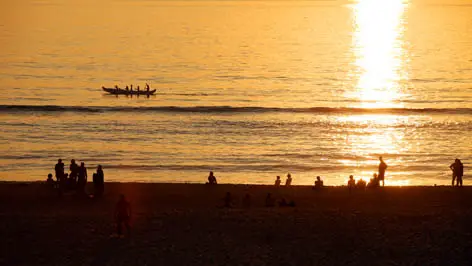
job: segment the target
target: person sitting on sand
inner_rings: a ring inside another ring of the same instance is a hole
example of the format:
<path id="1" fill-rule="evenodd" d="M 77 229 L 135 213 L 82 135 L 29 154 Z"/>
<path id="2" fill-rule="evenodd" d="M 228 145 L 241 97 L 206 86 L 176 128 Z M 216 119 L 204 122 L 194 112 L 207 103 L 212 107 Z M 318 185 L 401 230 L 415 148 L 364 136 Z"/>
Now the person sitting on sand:
<path id="1" fill-rule="evenodd" d="M 387 165 L 383 160 L 382 156 L 380 156 L 379 159 L 380 163 L 379 164 L 379 172 L 378 176 L 379 182 L 379 184 L 381 180 L 382 182 L 382 186 L 384 186 L 385 172 L 388 166 Z"/>
<path id="2" fill-rule="evenodd" d="M 275 199 L 273 198 L 272 197 L 271 193 L 268 193 L 265 200 L 265 207 L 274 207 L 275 205 Z"/>
<path id="3" fill-rule="evenodd" d="M 210 171 L 208 178 L 208 183 L 206 184 L 215 185 L 217 184 L 217 180 L 212 171 Z"/>
<path id="4" fill-rule="evenodd" d="M 47 178 L 46 183 L 51 186 L 55 186 L 54 185 L 53 175 L 50 173 L 49 173 Z"/>
<path id="5" fill-rule="evenodd" d="M 362 178 L 358 180 L 356 184 L 356 188 L 361 190 L 365 190 L 366 186 L 366 183 Z"/>
<path id="6" fill-rule="evenodd" d="M 128 235 L 129 236 L 131 232 L 131 228 L 130 224 L 131 218 L 131 208 L 130 203 L 126 200 L 125 195 L 121 194 L 120 197 L 115 209 L 115 220 L 117 225 L 116 230 L 116 232 L 118 236 L 122 236 L 122 229 L 123 225 L 126 227 Z"/>
<path id="7" fill-rule="evenodd" d="M 278 187 L 281 185 L 281 181 L 280 176 L 278 176 L 276 177 L 275 186 Z"/>
<path id="8" fill-rule="evenodd" d="M 285 186 L 291 186 L 292 180 L 291 174 L 289 172 L 287 175 L 286 183 L 285 181 Z"/>
<path id="9" fill-rule="evenodd" d="M 367 188 L 378 188 L 380 185 L 379 179 L 376 173 L 375 174 L 374 172 L 372 180 L 371 178 L 368 184 L 367 183 Z"/>
<path id="10" fill-rule="evenodd" d="M 149 92 L 150 88 L 149 84 L 147 83 L 146 82 L 145 87 L 146 91 Z"/>
<path id="11" fill-rule="evenodd" d="M 245 208 L 250 208 L 251 204 L 251 198 L 249 194 L 247 192 L 242 201 L 242 207 Z"/>
<path id="12" fill-rule="evenodd" d="M 285 198 L 283 198 L 279 201 L 278 205 L 279 203 L 279 207 L 287 207 L 288 205 L 288 204 Z"/>
<path id="13" fill-rule="evenodd" d="M 349 178 L 347 186 L 348 186 L 349 192 L 350 192 L 355 188 L 356 184 L 355 180 L 352 174 L 351 176 L 350 174 Z"/>
<path id="14" fill-rule="evenodd" d="M 87 177 L 88 177 L 86 168 L 84 162 L 81 162 L 78 173 L 78 181 L 77 188 L 80 193 L 84 193 L 87 181 Z"/>
<path id="15" fill-rule="evenodd" d="M 64 162 L 63 164 L 62 159 L 58 159 L 58 163 L 55 166 L 55 173 L 57 182 L 61 182 L 62 177 L 63 179 L 64 173 Z"/>
<path id="16" fill-rule="evenodd" d="M 227 192 L 224 198 L 224 205 L 223 207 L 227 208 L 231 208 L 232 206 L 232 196 L 230 192 Z"/>
<path id="17" fill-rule="evenodd" d="M 317 175 L 316 180 L 314 183 L 314 189 L 320 189 L 324 186 L 320 176 L 318 176 Z"/>

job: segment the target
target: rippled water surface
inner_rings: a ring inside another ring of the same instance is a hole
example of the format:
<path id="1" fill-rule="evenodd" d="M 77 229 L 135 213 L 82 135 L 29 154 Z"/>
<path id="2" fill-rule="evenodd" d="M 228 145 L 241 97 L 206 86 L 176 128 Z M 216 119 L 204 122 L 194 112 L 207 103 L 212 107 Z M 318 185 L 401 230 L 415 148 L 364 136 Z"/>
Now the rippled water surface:
<path id="1" fill-rule="evenodd" d="M 376 169 L 378 156 L 383 156 L 388 164 L 386 185 L 449 184 L 450 174 L 449 165 L 457 156 L 465 163 L 466 183 L 472 147 L 472 7 L 469 1 L 410 0 L 306 1 L 208 2 L 194 1 L 39 1 L 20 0 L 0 3 L 0 149 L 0 180 L 41 180 L 52 171 L 57 158 L 83 160 L 89 167 L 89 175 L 98 163 L 104 166 L 107 180 L 167 182 L 204 182 L 208 171 L 214 170 L 221 183 L 272 183 L 277 175 L 293 174 L 295 184 L 311 184 L 316 175 L 324 176 L 327 185 L 342 185 L 350 174 L 368 179 Z M 152 97 L 118 97 L 105 95 L 99 87 L 131 84 L 143 86 L 146 82 L 159 91 Z"/>

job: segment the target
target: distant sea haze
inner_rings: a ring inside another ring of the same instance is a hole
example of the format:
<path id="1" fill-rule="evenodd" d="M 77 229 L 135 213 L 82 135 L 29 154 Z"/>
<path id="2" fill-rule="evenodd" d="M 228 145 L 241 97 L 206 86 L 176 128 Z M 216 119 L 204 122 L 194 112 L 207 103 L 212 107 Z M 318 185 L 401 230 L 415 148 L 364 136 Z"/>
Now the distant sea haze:
<path id="1" fill-rule="evenodd" d="M 107 7 L 113 15 L 104 19 L 101 4 L 70 1 L 48 5 L 26 5 L 4 4 L 9 16 L 0 16 L 0 58 L 0 129 L 0 180 L 45 180 L 59 158 L 65 160 L 67 169 L 71 159 L 85 162 L 91 176 L 98 164 L 103 165 L 106 181 L 139 182 L 205 182 L 209 171 L 214 171 L 219 183 L 272 184 L 277 176 L 292 175 L 294 185 L 312 185 L 316 176 L 322 176 L 326 185 L 344 185 L 350 175 L 367 180 L 377 171 L 379 155 L 388 163 L 385 185 L 450 185 L 452 174 L 448 166 L 458 157 L 465 165 L 464 184 L 468 185 L 468 169 L 472 151 L 472 72 L 471 63 L 472 9 L 462 7 L 463 1 L 359 1 L 347 4 L 341 1 L 214 2 L 119 2 Z M 106 95 L 100 87 L 131 86 L 144 88 L 145 82 L 157 89 L 156 96 L 134 97 Z M 34 15 L 35 20 L 20 19 Z"/>

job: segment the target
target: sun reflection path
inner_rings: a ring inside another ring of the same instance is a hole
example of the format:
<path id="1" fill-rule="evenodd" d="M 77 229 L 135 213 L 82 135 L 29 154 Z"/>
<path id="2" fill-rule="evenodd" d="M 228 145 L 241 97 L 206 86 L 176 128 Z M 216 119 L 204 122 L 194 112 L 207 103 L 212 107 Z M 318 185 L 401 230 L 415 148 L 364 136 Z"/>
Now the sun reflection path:
<path id="1" fill-rule="evenodd" d="M 405 9 L 407 5 L 403 0 L 358 0 L 352 7 L 354 16 L 353 27 L 354 27 L 353 44 L 353 52 L 355 56 L 356 75 L 358 79 L 356 90 L 351 97 L 356 98 L 360 101 L 361 107 L 368 108 L 377 108 L 402 107 L 397 101 L 403 96 L 401 90 L 401 80 L 406 79 L 407 72 L 404 70 L 403 57 L 404 59 L 403 42 L 402 38 L 404 30 L 403 19 Z"/>

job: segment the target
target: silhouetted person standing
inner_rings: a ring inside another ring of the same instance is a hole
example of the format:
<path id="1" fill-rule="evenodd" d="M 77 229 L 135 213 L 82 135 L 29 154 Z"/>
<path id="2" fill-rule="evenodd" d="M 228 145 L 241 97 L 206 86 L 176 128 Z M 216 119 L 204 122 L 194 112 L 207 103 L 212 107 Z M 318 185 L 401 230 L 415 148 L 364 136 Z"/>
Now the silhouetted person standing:
<path id="1" fill-rule="evenodd" d="M 116 231 L 116 232 L 118 236 L 122 236 L 122 230 L 123 224 L 126 228 L 129 236 L 131 232 L 131 227 L 130 223 L 131 219 L 131 208 L 130 204 L 126 199 L 124 195 L 120 195 L 120 197 L 115 209 L 115 218 L 117 226 Z"/>
<path id="2" fill-rule="evenodd" d="M 245 208 L 250 208 L 251 204 L 251 197 L 247 192 L 242 201 L 242 207 Z"/>
<path id="3" fill-rule="evenodd" d="M 230 192 L 227 192 L 224 199 L 224 207 L 227 208 L 231 208 L 232 206 L 232 196 Z"/>
<path id="4" fill-rule="evenodd" d="M 104 191 L 104 173 L 101 165 L 98 165 L 96 174 L 95 175 L 94 181 L 95 195 L 98 196 L 102 196 Z"/>
<path id="5" fill-rule="evenodd" d="M 273 198 L 272 197 L 271 193 L 268 193 L 265 200 L 265 207 L 274 207 L 275 205 L 275 199 Z"/>
<path id="6" fill-rule="evenodd" d="M 78 175 L 79 167 L 76 163 L 74 159 L 72 159 L 70 165 L 70 173 L 69 177 L 71 181 L 71 183 L 74 187 L 77 183 L 77 179 Z"/>
<path id="7" fill-rule="evenodd" d="M 383 159 L 380 155 L 379 159 L 380 161 L 379 168 L 379 172 L 378 177 L 379 181 L 382 181 L 382 186 L 384 186 L 385 172 L 388 166 L 387 165 L 383 160 Z"/>
<path id="8" fill-rule="evenodd" d="M 81 164 L 78 171 L 78 189 L 80 193 L 84 193 L 85 192 L 85 188 L 87 181 L 87 170 L 83 161 Z"/>
<path id="9" fill-rule="evenodd" d="M 464 167 L 461 161 L 459 160 L 458 159 L 459 168 L 458 166 L 457 181 L 457 186 L 458 186 L 462 187 L 463 185 L 463 179 Z"/>
<path id="10" fill-rule="evenodd" d="M 63 164 L 62 159 L 58 159 L 58 163 L 55 166 L 55 172 L 56 178 L 58 183 L 62 182 L 62 181 L 64 174 L 64 162 Z"/>

